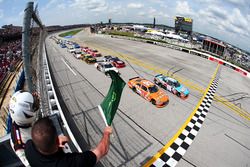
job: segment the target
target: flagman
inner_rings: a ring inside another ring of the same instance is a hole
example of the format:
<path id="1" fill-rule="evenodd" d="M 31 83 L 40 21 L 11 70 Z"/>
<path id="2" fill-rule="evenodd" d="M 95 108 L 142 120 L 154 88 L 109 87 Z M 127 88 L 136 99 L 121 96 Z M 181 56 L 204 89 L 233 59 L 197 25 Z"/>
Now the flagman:
<path id="1" fill-rule="evenodd" d="M 90 167 L 94 166 L 100 159 L 108 153 L 110 142 L 110 135 L 112 132 L 112 128 L 109 126 L 105 127 L 102 138 L 99 143 L 94 149 L 80 153 L 64 153 L 62 148 L 64 147 L 66 142 L 68 142 L 68 138 L 64 136 L 58 136 L 56 129 L 52 121 L 48 117 L 44 117 L 39 120 L 33 125 L 31 133 L 32 139 L 27 141 L 25 149 L 25 154 L 28 161 L 31 166 L 38 167 L 44 167 L 48 166 L 53 167 L 69 167 L 67 166 L 76 167 L 81 167 L 85 166 Z"/>

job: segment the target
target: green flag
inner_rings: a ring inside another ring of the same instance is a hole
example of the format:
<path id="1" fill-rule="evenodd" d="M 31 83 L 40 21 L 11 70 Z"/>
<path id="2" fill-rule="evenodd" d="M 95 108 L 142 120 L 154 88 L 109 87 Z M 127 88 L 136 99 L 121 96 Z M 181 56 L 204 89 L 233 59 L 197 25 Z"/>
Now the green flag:
<path id="1" fill-rule="evenodd" d="M 110 76 L 112 80 L 111 86 L 110 87 L 108 93 L 102 102 L 98 107 L 104 120 L 106 125 L 109 126 L 111 125 L 113 119 L 119 104 L 121 95 L 124 87 L 125 85 L 125 83 L 121 77 L 114 71 L 112 70 L 107 72 Z"/>

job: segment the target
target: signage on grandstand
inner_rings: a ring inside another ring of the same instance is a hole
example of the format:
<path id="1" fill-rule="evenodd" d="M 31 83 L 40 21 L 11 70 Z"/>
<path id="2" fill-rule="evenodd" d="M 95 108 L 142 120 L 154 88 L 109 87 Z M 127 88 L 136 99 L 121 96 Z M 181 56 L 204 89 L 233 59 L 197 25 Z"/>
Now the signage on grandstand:
<path id="1" fill-rule="evenodd" d="M 191 33 L 192 31 L 192 27 L 193 19 L 180 16 L 176 16 L 175 19 L 175 28 L 176 32 L 183 31 L 187 31 L 185 32 Z"/>

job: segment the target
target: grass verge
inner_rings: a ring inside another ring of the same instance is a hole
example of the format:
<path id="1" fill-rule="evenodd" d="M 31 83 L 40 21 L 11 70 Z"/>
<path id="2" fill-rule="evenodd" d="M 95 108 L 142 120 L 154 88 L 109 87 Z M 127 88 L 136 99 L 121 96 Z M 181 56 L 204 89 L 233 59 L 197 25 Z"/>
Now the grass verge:
<path id="1" fill-rule="evenodd" d="M 58 35 L 61 37 L 70 36 L 72 36 L 76 34 L 82 30 L 83 29 L 76 29 L 78 30 L 69 31 Z"/>

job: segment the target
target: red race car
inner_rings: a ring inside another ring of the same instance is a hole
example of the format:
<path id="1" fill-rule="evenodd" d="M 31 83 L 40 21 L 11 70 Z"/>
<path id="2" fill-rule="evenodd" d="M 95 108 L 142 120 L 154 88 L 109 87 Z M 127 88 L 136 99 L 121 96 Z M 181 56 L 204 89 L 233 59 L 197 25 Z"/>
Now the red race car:
<path id="1" fill-rule="evenodd" d="M 113 65 L 114 66 L 117 68 L 122 68 L 126 66 L 125 62 L 121 60 L 117 57 L 116 57 L 109 59 L 109 63 L 110 61 Z"/>

